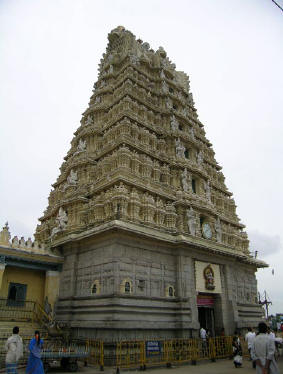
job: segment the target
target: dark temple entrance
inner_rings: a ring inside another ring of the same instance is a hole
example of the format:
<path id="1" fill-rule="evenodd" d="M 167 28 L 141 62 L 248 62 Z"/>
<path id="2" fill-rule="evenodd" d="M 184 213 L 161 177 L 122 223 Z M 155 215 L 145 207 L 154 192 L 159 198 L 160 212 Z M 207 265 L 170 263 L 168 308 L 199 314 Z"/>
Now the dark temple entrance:
<path id="1" fill-rule="evenodd" d="M 206 328 L 204 329 L 208 332 L 209 332 L 210 336 L 215 336 L 215 327 L 214 306 L 214 297 L 211 295 L 203 295 L 201 294 L 197 296 L 198 316 L 200 327 Z"/>

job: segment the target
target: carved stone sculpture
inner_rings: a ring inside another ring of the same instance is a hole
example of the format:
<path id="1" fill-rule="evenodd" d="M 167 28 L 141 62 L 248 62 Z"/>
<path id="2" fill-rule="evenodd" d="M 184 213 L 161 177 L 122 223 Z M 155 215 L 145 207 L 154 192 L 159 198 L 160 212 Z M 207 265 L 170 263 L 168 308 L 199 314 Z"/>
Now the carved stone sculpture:
<path id="1" fill-rule="evenodd" d="M 209 180 L 206 182 L 204 182 L 204 188 L 206 195 L 207 200 L 210 202 L 211 202 L 211 191 L 210 182 Z"/>
<path id="2" fill-rule="evenodd" d="M 85 123 L 85 125 L 92 125 L 94 123 L 92 118 L 90 114 L 89 116 L 88 114 L 87 119 Z"/>
<path id="3" fill-rule="evenodd" d="M 52 229 L 51 237 L 52 237 L 59 232 L 64 231 L 66 228 L 68 222 L 68 218 L 67 214 L 61 206 L 59 209 L 59 211 L 55 221 L 56 222 L 56 226 Z"/>
<path id="4" fill-rule="evenodd" d="M 86 149 L 86 140 L 80 139 L 78 144 L 77 147 L 77 151 L 75 152 L 76 154 L 79 153 L 84 152 Z"/>
<path id="5" fill-rule="evenodd" d="M 11 237 L 9 230 L 8 222 L 7 221 L 1 232 L 0 233 L 0 243 L 4 245 L 8 245 L 9 243 L 9 241 Z"/>
<path id="6" fill-rule="evenodd" d="M 196 235 L 196 215 L 194 210 L 191 206 L 186 212 L 188 221 L 188 225 L 189 233 L 194 236 Z"/>
<path id="7" fill-rule="evenodd" d="M 179 158 L 185 158 L 185 150 L 186 150 L 183 144 L 181 142 L 179 137 L 176 141 L 175 139 L 176 155 Z"/>
<path id="8" fill-rule="evenodd" d="M 78 180 L 77 173 L 76 171 L 72 170 L 71 169 L 69 176 L 67 178 L 67 184 L 71 186 L 73 186 L 77 185 Z"/>
<path id="9" fill-rule="evenodd" d="M 182 184 L 184 192 L 188 192 L 189 190 L 188 175 L 187 169 L 186 167 L 182 173 Z"/>
<path id="10" fill-rule="evenodd" d="M 173 115 L 171 116 L 171 120 L 170 122 L 172 131 L 177 131 L 179 128 L 179 124 L 175 116 Z"/>
<path id="11" fill-rule="evenodd" d="M 202 150 L 200 150 L 197 155 L 197 163 L 200 167 L 202 165 L 203 161 L 203 154 Z"/>
<path id="12" fill-rule="evenodd" d="M 217 219 L 215 223 L 216 240 L 216 241 L 220 243 L 222 242 L 222 231 L 220 219 L 218 216 Z"/>

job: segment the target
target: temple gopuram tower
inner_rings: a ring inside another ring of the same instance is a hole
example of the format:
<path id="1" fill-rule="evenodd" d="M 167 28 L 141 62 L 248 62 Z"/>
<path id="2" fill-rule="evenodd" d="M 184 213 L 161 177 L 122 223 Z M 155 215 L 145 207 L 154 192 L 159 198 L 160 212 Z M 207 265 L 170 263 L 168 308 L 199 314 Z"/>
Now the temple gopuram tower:
<path id="1" fill-rule="evenodd" d="M 224 327 L 226 334 L 258 323 L 262 316 L 262 309 L 257 299 L 256 269 L 267 264 L 252 257 L 249 251 L 249 240 L 237 215 L 235 203 L 225 184 L 225 179 L 210 143 L 206 137 L 203 125 L 199 120 L 190 89 L 189 78 L 184 72 L 177 71 L 161 46 L 157 51 L 122 27 L 118 27 L 108 35 L 108 46 L 99 66 L 99 74 L 87 109 L 76 132 L 49 197 L 49 203 L 34 236 L 48 248 L 64 256 L 56 314 L 57 320 L 67 323 L 75 336 L 85 336 L 107 340 L 118 339 L 187 337 L 196 336 L 201 325 L 216 334 Z"/>

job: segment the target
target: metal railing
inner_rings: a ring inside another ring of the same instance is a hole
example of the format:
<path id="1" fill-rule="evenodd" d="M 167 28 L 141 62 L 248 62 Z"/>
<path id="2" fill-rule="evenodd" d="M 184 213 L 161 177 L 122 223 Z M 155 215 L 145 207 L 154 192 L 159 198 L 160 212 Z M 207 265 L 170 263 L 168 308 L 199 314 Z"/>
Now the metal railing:
<path id="1" fill-rule="evenodd" d="M 77 347 L 84 347 L 82 348 L 90 353 L 83 361 L 92 365 L 100 367 L 101 371 L 105 366 L 116 366 L 116 371 L 118 374 L 121 368 L 136 368 L 143 369 L 154 366 L 165 366 L 169 367 L 173 364 L 183 364 L 188 363 L 195 364 L 199 361 L 208 359 L 214 361 L 217 359 L 228 358 L 233 355 L 232 346 L 232 337 L 228 336 L 220 337 L 210 338 L 206 340 L 198 339 L 185 339 L 153 340 L 147 341 L 143 340 L 135 341 L 124 341 L 109 343 L 104 343 L 100 340 L 82 339 L 71 339 L 68 344 L 73 344 Z M 53 351 L 62 346 L 62 340 L 58 339 L 46 341 L 44 345 L 46 352 Z M 4 365 L 5 354 L 3 349 L 6 338 L 0 339 L 0 367 Z M 243 356 L 248 353 L 246 342 L 242 341 Z M 31 336 L 22 336 L 26 347 Z M 26 348 L 24 357 L 20 363 L 25 363 L 27 359 Z"/>
<path id="2" fill-rule="evenodd" d="M 141 341 L 124 341 L 116 343 L 116 364 L 117 372 L 119 372 L 120 368 L 146 368 L 146 366 L 163 365 L 170 366 L 173 364 L 189 363 L 196 364 L 197 361 L 208 359 L 214 361 L 221 358 L 227 358 L 231 357 L 233 353 L 232 348 L 232 337 L 228 336 L 211 338 L 206 340 L 198 339 L 177 339 L 163 340 Z M 244 355 L 248 352 L 247 350 L 246 343 L 242 340 L 242 346 Z"/>
<path id="3" fill-rule="evenodd" d="M 0 298 L 0 320 L 13 321 L 37 322 L 41 324 L 45 324 L 51 322 L 52 320 L 51 316 L 49 316 L 38 302 L 30 300 L 18 300 L 12 303 L 10 299 Z"/>

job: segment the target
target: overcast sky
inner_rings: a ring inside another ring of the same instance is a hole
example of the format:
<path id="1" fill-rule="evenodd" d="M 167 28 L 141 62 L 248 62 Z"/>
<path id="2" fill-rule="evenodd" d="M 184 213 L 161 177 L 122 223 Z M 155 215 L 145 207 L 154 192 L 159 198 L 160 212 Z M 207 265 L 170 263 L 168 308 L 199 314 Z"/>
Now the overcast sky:
<path id="1" fill-rule="evenodd" d="M 238 215 L 247 227 L 253 250 L 258 250 L 259 257 L 270 264 L 270 268 L 258 271 L 259 291 L 266 290 L 273 302 L 272 312 L 283 312 L 283 271 L 282 230 L 283 198 L 282 149 L 283 129 L 282 125 L 283 111 L 282 91 L 283 87 L 283 42 L 283 12 L 270 0 L 159 0 L 122 0 L 112 1 L 80 0 L 0 0 L 0 121 L 1 125 L 0 170 L 0 223 L 2 227 L 8 219 L 12 235 L 31 237 L 46 205 L 51 186 L 59 174 L 59 168 L 69 148 L 73 133 L 79 125 L 82 113 L 87 107 L 93 84 L 97 79 L 97 67 L 107 44 L 107 34 L 118 25 L 123 25 L 141 39 L 150 43 L 153 49 L 163 46 L 169 57 L 179 70 L 185 71 L 190 77 L 192 90 L 199 117 L 216 154 L 216 159 L 223 168 L 227 186 L 234 195 Z M 278 0 L 279 5 L 283 6 L 283 0 Z"/>

